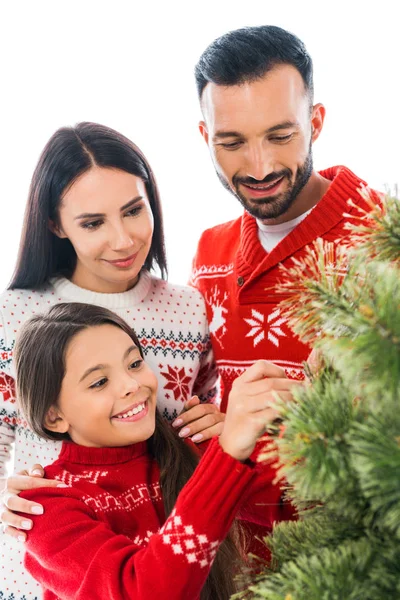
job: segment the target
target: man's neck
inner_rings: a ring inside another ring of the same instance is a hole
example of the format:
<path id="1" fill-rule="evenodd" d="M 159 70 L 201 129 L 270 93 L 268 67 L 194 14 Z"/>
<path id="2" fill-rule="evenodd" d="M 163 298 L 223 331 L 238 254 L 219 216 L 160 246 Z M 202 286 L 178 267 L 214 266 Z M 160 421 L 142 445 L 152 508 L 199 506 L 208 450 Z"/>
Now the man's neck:
<path id="1" fill-rule="evenodd" d="M 325 194 L 329 187 L 331 181 L 323 177 L 317 172 L 314 170 L 309 180 L 288 210 L 282 215 L 276 218 L 262 220 L 267 225 L 276 225 L 290 221 L 298 217 L 313 208 L 321 199 Z"/>

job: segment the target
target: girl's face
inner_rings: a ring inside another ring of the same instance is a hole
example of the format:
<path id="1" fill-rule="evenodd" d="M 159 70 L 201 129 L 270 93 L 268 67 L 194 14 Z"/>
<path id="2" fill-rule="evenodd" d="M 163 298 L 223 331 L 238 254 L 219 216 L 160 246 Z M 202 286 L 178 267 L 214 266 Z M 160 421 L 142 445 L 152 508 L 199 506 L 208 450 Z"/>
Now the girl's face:
<path id="1" fill-rule="evenodd" d="M 52 226 L 53 232 L 61 238 L 68 238 L 73 246 L 77 256 L 77 263 L 72 278 L 73 283 L 95 292 L 111 293 L 127 291 L 137 283 L 140 271 L 150 250 L 153 231 L 153 217 L 143 180 L 136 176 L 120 170 L 107 168 L 94 167 L 78 178 L 62 197 L 59 210 L 60 227 Z"/>
<path id="2" fill-rule="evenodd" d="M 157 385 L 157 378 L 141 357 L 138 349 L 131 338 L 117 326 L 106 324 L 84 329 L 74 337 L 68 346 L 65 358 L 65 373 L 57 407 L 50 408 L 45 424 L 48 429 L 62 433 L 68 433 L 74 442 L 83 446 L 98 447 L 110 447 L 123 446 L 146 440 L 154 433 Z"/>

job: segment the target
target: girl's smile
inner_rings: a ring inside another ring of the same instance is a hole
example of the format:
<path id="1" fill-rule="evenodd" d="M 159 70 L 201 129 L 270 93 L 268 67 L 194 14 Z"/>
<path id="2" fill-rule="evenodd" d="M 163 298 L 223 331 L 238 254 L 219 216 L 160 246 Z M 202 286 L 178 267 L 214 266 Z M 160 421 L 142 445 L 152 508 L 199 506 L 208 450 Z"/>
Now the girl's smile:
<path id="1" fill-rule="evenodd" d="M 65 358 L 65 374 L 56 406 L 52 406 L 47 415 L 46 428 L 61 433 L 67 433 L 74 442 L 83 446 L 104 447 L 122 446 L 147 440 L 154 433 L 155 423 L 157 377 L 144 361 L 137 346 L 125 331 L 112 324 L 103 324 L 86 328 L 75 335 L 67 347 Z"/>

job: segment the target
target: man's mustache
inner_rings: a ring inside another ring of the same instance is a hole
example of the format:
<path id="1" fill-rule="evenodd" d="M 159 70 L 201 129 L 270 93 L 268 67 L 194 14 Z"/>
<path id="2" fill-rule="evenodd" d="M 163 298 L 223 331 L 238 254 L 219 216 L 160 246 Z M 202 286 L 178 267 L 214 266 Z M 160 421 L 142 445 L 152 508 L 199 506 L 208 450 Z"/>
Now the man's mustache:
<path id="1" fill-rule="evenodd" d="M 257 184 L 260 185 L 264 184 L 267 185 L 272 183 L 284 177 L 290 177 L 291 173 L 287 168 L 287 170 L 283 170 L 279 172 L 274 172 L 266 176 L 264 179 L 260 180 L 250 177 L 245 178 L 237 177 L 233 177 L 233 183 L 236 185 L 240 183 L 244 184 L 244 185 L 248 184 L 253 185 Z"/>

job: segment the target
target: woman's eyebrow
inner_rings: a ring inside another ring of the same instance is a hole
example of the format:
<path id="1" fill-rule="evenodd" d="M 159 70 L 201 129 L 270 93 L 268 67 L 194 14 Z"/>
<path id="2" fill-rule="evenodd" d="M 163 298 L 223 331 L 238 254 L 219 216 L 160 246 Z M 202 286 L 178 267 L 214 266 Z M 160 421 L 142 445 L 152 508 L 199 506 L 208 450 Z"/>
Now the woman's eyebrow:
<path id="1" fill-rule="evenodd" d="M 73 219 L 76 220 L 88 218 L 97 218 L 106 217 L 105 213 L 83 213 L 78 215 Z M 129 207 L 132 206 L 144 198 L 141 196 L 135 197 L 137 198 L 132 199 L 122 206 L 120 209 L 121 212 L 125 210 Z"/>

